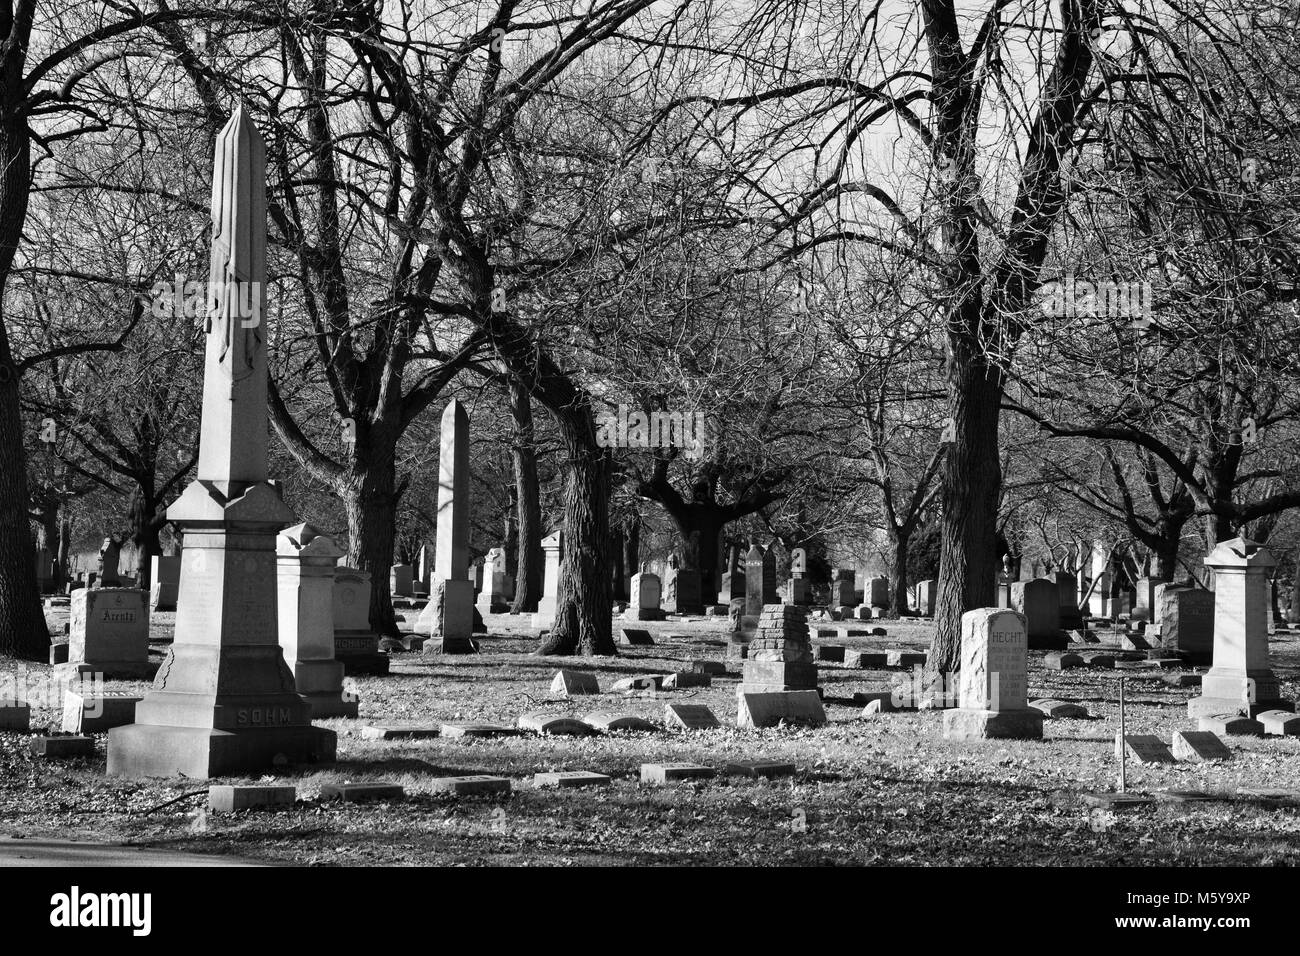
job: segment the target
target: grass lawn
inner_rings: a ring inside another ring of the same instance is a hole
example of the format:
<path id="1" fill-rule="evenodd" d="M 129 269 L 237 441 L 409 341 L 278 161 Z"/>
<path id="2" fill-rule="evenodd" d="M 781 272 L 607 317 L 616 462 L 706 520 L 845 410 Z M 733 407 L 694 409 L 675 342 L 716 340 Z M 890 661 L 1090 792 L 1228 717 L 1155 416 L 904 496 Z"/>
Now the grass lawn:
<path id="1" fill-rule="evenodd" d="M 300 801 L 292 808 L 211 814 L 200 796 L 152 809 L 204 784 L 198 781 L 125 781 L 104 776 L 106 736 L 99 736 L 94 759 L 38 761 L 29 754 L 26 735 L 0 732 L 0 835 L 129 843 L 290 863 L 327 865 L 640 864 L 1222 864 L 1300 864 L 1300 817 L 1294 807 L 1269 805 L 1235 795 L 1238 785 L 1300 789 L 1300 738 L 1227 738 L 1234 759 L 1221 763 L 1128 768 L 1129 790 L 1204 790 L 1224 797 L 1209 803 L 1157 805 L 1114 814 L 1091 810 L 1079 795 L 1115 789 L 1119 677 L 1127 676 L 1129 733 L 1155 733 L 1168 742 L 1174 730 L 1196 729 L 1184 706 L 1196 688 L 1171 689 L 1154 673 L 1089 670 L 1046 672 L 1040 651 L 1030 653 L 1030 693 L 1085 704 L 1092 718 L 1045 721 L 1044 741 L 951 743 L 941 737 L 941 712 L 906 712 L 861 716 L 853 692 L 886 689 L 905 673 L 820 665 L 829 725 L 819 729 L 734 730 L 739 665 L 707 688 L 631 696 L 607 692 L 621 676 L 677 670 L 685 660 L 725 658 L 725 619 L 639 624 L 655 634 L 655 647 L 622 648 L 619 658 L 535 659 L 526 618 L 494 614 L 480 655 L 425 659 L 414 653 L 396 656 L 390 677 L 356 679 L 361 719 L 322 721 L 339 734 L 337 763 L 245 779 L 296 784 Z M 594 710 L 618 710 L 661 722 L 666 702 L 707 703 L 724 725 L 720 731 L 582 737 L 363 741 L 359 727 L 373 723 L 515 723 L 520 714 L 542 712 L 580 717 Z M 343 805 L 318 801 L 321 785 L 339 781 L 400 783 L 409 796 L 401 803 Z M 430 780 L 455 773 L 510 777 L 515 791 L 507 797 L 454 797 L 431 792 Z M 639 783 L 640 764 L 673 761 L 713 765 L 721 774 L 712 780 L 658 787 Z M 820 639 L 854 648 L 924 648 L 930 638 L 927 624 L 884 621 L 888 637 Z M 606 789 L 537 790 L 531 784 L 535 771 L 589 770 L 614 778 Z M 566 700 L 549 693 L 551 677 L 560 666 L 596 673 L 606 694 Z M 785 759 L 799 765 L 797 777 L 769 781 L 721 776 L 726 762 Z M 1280 634 L 1272 640 L 1273 663 L 1288 697 L 1299 695 L 1300 640 Z M 36 702 L 33 728 L 60 721 L 49 700 Z M 170 635 L 172 614 L 155 614 L 154 637 Z M 61 631 L 67 612 L 49 612 L 51 625 Z M 112 682 L 113 689 L 148 689 L 146 684 Z M 48 668 L 32 667 L 29 679 L 48 676 Z"/>

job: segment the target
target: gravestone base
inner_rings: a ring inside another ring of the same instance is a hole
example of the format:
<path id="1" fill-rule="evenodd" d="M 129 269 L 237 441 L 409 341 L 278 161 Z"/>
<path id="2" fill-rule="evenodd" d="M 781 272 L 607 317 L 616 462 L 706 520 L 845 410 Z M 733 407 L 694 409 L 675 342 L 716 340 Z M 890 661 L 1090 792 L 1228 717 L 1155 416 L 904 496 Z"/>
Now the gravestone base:
<path id="1" fill-rule="evenodd" d="M 359 701 L 344 699 L 342 687 L 345 665 L 337 660 L 299 660 L 295 667 L 295 684 L 298 695 L 309 704 L 311 720 L 329 717 L 358 717 Z"/>
<path id="2" fill-rule="evenodd" d="M 761 661 L 746 659 L 743 668 L 742 691 L 756 693 L 807 690 L 817 690 L 818 673 L 816 664 L 811 663 L 776 661 Z"/>
<path id="3" fill-rule="evenodd" d="M 372 675 L 383 676 L 389 673 L 389 656 L 379 651 L 379 639 L 376 634 L 365 631 L 335 631 L 335 660 L 343 664 L 345 675 Z"/>
<path id="4" fill-rule="evenodd" d="M 1248 704 L 1241 698 L 1198 696 L 1188 700 L 1188 716 L 1198 718 L 1229 714 L 1241 714 L 1254 719 L 1260 714 L 1271 710 L 1293 712 L 1296 708 L 1295 702 L 1278 698 L 1258 701 Z"/>
<path id="5" fill-rule="evenodd" d="M 425 656 L 477 653 L 477 647 L 472 640 L 475 624 L 472 582 L 453 579 L 446 579 L 436 589 L 436 596 L 426 608 L 417 627 L 422 632 L 428 627 L 426 640 L 421 652 Z"/>
<path id="6" fill-rule="evenodd" d="M 728 642 L 726 654 L 726 660 L 746 660 L 748 656 L 749 640 L 736 640 L 734 638 Z"/>
<path id="7" fill-rule="evenodd" d="M 658 621 L 666 620 L 666 612 L 660 608 L 633 608 L 629 607 L 622 615 L 624 620 L 635 620 Z"/>
<path id="8" fill-rule="evenodd" d="M 820 726 L 826 724 L 827 720 L 820 696 L 813 690 L 770 692 L 754 692 L 743 686 L 737 690 L 738 711 L 737 716 L 737 727 L 741 729 L 772 727 L 783 723 L 787 725 Z"/>
<path id="9" fill-rule="evenodd" d="M 78 661 L 61 663 L 54 666 L 52 676 L 54 681 L 61 685 L 74 684 L 100 676 L 105 680 L 152 680 L 159 668 L 159 661 L 118 661 L 92 662 Z"/>
<path id="10" fill-rule="evenodd" d="M 107 773 L 111 776 L 131 777 L 172 777 L 179 774 L 198 779 L 245 773 L 258 769 L 277 769 L 287 764 L 302 764 L 335 761 L 337 738 L 335 732 L 305 724 L 301 725 L 230 730 L 135 724 L 113 729 L 109 733 Z M 266 698 L 257 697 L 258 706 L 266 707 Z M 295 703 L 301 708 L 302 702 L 295 697 Z"/>
<path id="11" fill-rule="evenodd" d="M 998 711 L 954 709 L 945 711 L 943 717 L 943 737 L 949 740 L 987 739 L 1041 739 L 1044 716 L 1038 709 L 1027 708 Z"/>
<path id="12" fill-rule="evenodd" d="M 1188 716 L 1196 717 L 1241 713 L 1253 718 L 1258 713 L 1270 710 L 1295 711 L 1295 702 L 1282 699 L 1280 684 L 1270 668 L 1253 671 L 1226 671 L 1212 668 L 1202 676 L 1201 695 L 1188 700 Z"/>

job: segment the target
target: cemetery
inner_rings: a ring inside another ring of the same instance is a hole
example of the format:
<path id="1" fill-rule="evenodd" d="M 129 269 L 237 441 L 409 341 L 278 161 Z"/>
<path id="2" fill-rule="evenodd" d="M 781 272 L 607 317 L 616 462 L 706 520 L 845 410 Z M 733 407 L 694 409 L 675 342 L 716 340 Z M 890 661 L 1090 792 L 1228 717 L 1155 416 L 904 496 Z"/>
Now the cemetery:
<path id="1" fill-rule="evenodd" d="M 1182 40 L 1156 16 L 1144 42 L 1252 120 L 1232 124 L 1217 100 L 1179 125 L 1069 93 L 1138 67 L 1133 39 L 1096 8 L 1065 18 L 1059 70 L 1024 85 L 1040 125 L 1003 130 L 1006 153 L 976 158 L 984 131 L 948 94 L 903 99 L 806 73 L 839 56 L 844 77 L 875 69 L 850 49 L 800 45 L 836 22 L 745 28 L 691 7 L 653 64 L 659 16 L 643 3 L 597 0 L 560 16 L 433 5 L 412 21 L 352 7 L 338 21 L 237 7 L 224 19 L 184 3 L 48 49 L 22 107 L 38 127 L 91 86 L 108 121 L 23 134 L 58 161 L 1 165 L 0 322 L 0 756 L 0 837 L 310 866 L 615 865 L 1271 866 L 1300 864 L 1300 459 L 1300 365 L 1277 345 L 1298 340 L 1289 145 L 1240 140 L 1296 125 L 1261 102 L 1290 102 L 1294 30 L 1249 29 L 1216 8 L 1229 40 Z M 972 50 L 883 80 L 961 87 L 1006 39 L 947 36 L 955 8 L 940 1 L 915 10 L 918 43 Z M 876 109 L 900 114 L 918 142 L 885 159 L 858 143 Z M 897 198 L 844 172 L 876 163 L 915 182 Z M 713 95 L 736 59 L 745 96 Z M 1174 178 L 1150 157 L 1197 155 Z M 824 85 L 858 105 L 800 98 Z"/>

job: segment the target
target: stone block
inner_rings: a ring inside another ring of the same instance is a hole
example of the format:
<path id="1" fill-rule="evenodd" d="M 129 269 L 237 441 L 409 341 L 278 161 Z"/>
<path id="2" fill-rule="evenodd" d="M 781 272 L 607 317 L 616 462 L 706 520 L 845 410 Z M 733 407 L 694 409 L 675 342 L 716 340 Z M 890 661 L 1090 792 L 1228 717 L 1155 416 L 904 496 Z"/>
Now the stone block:
<path id="1" fill-rule="evenodd" d="M 587 736 L 596 732 L 585 723 L 574 718 L 558 715 L 533 713 L 521 716 L 518 721 L 518 725 L 521 730 L 529 731 L 544 735 L 559 736 Z"/>
<path id="2" fill-rule="evenodd" d="M 813 690 L 778 692 L 746 692 L 742 690 L 738 695 L 737 727 L 744 729 L 772 727 L 782 724 L 805 726 L 823 726 L 827 720 L 820 696 Z"/>
<path id="3" fill-rule="evenodd" d="M 208 808 L 214 812 L 229 812 L 271 806 L 293 805 L 298 797 L 295 786 L 265 785 L 213 785 L 208 789 Z"/>
<path id="4" fill-rule="evenodd" d="M 659 728 L 653 723 L 638 716 L 629 714 L 598 712 L 594 712 L 586 715 L 583 720 L 588 726 L 601 733 L 626 732 L 658 732 Z"/>
<path id="5" fill-rule="evenodd" d="M 710 779 L 717 775 L 716 770 L 710 767 L 685 763 L 672 763 L 652 764 L 641 764 L 641 782 L 658 785 L 698 779 Z"/>
<path id="6" fill-rule="evenodd" d="M 584 771 L 563 771 L 559 772 L 539 772 L 534 774 L 534 788 L 558 788 L 562 789 L 595 786 L 605 787 L 611 785 L 611 780 L 609 776 L 597 773 Z"/>
<path id="7" fill-rule="evenodd" d="M 694 704 L 672 703 L 665 708 L 665 724 L 669 729 L 691 731 L 716 729 L 721 726 L 716 717 L 707 706 L 700 704 Z"/>
<path id="8" fill-rule="evenodd" d="M 507 778 L 485 775 L 463 775 L 432 778 L 429 783 L 431 790 L 438 793 L 447 793 L 459 796 L 511 793 L 511 781 Z"/>
<path id="9" fill-rule="evenodd" d="M 1144 734 L 1129 734 L 1122 738 L 1116 733 L 1116 760 L 1120 759 L 1125 750 L 1129 758 L 1140 764 L 1159 764 L 1176 762 L 1174 755 L 1163 741 L 1154 735 Z"/>
<path id="10" fill-rule="evenodd" d="M 81 757 L 93 757 L 95 752 L 93 738 L 82 736 L 43 736 L 34 738 L 30 743 L 31 752 L 38 757 L 50 759 L 59 759 Z"/>
<path id="11" fill-rule="evenodd" d="M 345 803 L 375 801 L 399 801 L 405 799 L 405 792 L 403 786 L 387 783 L 346 783 L 344 784 L 325 784 L 320 787 L 320 799 L 325 800 L 340 800 Z"/>
<path id="12" fill-rule="evenodd" d="M 1177 760 L 1189 762 L 1205 762 L 1232 759 L 1232 753 L 1217 735 L 1210 731 L 1201 730 L 1197 731 L 1174 731 L 1172 752 Z"/>

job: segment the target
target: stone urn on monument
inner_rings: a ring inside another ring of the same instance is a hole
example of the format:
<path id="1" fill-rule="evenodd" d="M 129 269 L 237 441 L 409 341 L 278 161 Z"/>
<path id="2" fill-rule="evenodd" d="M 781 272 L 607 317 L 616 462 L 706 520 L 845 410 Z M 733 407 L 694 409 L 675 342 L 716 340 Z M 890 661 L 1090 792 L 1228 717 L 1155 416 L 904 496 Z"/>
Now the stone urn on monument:
<path id="1" fill-rule="evenodd" d="M 211 212 L 213 221 L 200 452 L 196 478 L 166 513 L 184 539 L 176 612 L 175 641 L 157 675 L 152 691 L 136 706 L 136 723 L 111 730 L 108 745 L 108 773 L 129 777 L 185 775 L 194 779 L 259 771 L 286 764 L 334 760 L 336 733 L 310 725 L 310 706 L 299 694 L 278 642 L 276 535 L 297 520 L 268 476 L 267 369 L 265 327 L 266 223 L 264 144 L 249 115 L 240 106 L 222 130 L 216 142 Z"/>

